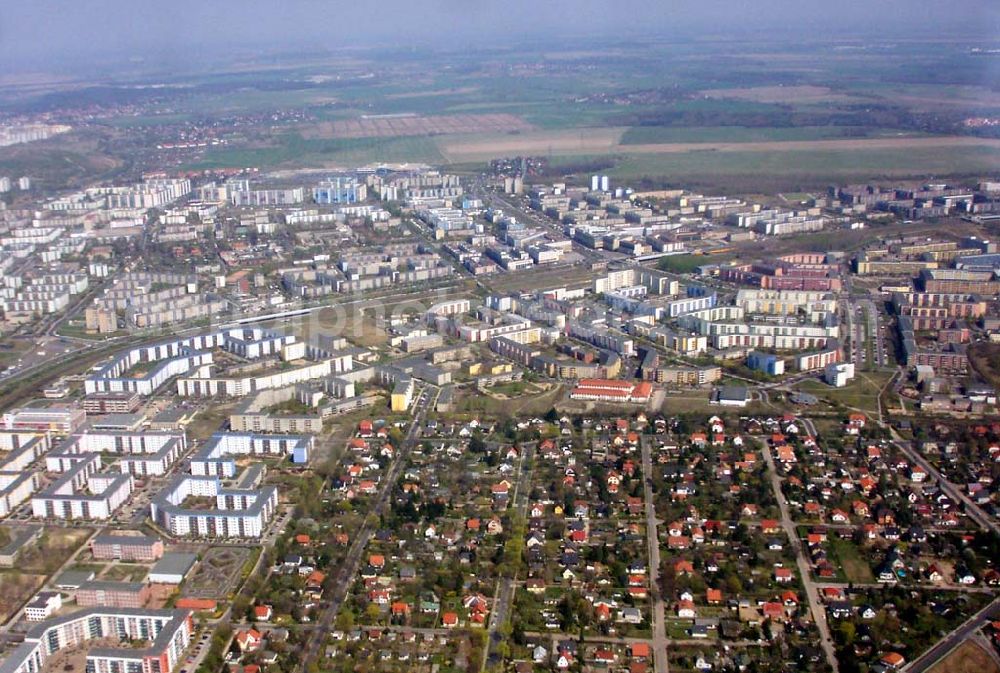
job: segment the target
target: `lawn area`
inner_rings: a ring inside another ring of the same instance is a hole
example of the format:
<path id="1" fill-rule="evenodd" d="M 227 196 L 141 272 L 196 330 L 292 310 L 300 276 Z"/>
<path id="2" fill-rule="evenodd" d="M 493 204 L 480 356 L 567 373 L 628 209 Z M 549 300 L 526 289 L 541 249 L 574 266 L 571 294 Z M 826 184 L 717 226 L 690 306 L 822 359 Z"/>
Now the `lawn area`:
<path id="1" fill-rule="evenodd" d="M 489 387 L 488 394 L 497 397 L 504 397 L 509 398 L 518 397 L 527 394 L 536 394 L 541 391 L 535 386 L 528 382 L 522 381 L 511 381 L 513 382 L 503 383 Z"/>
<path id="2" fill-rule="evenodd" d="M 117 581 L 126 581 L 137 582 L 142 581 L 147 577 L 149 569 L 145 566 L 134 564 L 114 564 L 108 566 L 101 578 L 102 580 Z"/>
<path id="3" fill-rule="evenodd" d="M 773 411 L 756 401 L 750 401 L 746 407 L 729 407 L 710 404 L 710 390 L 706 388 L 693 388 L 677 391 L 667 391 L 661 409 L 664 414 L 671 415 L 689 413 L 699 413 L 715 415 L 722 417 L 737 415 L 769 414 Z"/>
<path id="4" fill-rule="evenodd" d="M 871 315 L 866 305 L 862 310 L 865 339 L 865 363 L 863 367 L 864 371 L 871 371 L 877 367 L 874 347 L 875 335 L 871 333 L 869 328 Z"/>
<path id="5" fill-rule="evenodd" d="M 867 561 L 863 558 L 857 546 L 848 540 L 844 540 L 831 536 L 828 540 L 828 545 L 834 561 L 840 566 L 847 581 L 855 583 L 868 583 L 874 581 L 874 577 Z"/>
<path id="6" fill-rule="evenodd" d="M 83 320 L 72 319 L 62 323 L 57 330 L 58 336 L 63 336 L 87 339 L 93 341 L 100 341 L 119 336 L 127 335 L 128 330 L 122 329 L 112 333 L 97 334 L 93 332 L 87 331 Z"/>
<path id="7" fill-rule="evenodd" d="M 859 372 L 854 380 L 842 388 L 834 388 L 814 379 L 807 379 L 794 386 L 799 390 L 810 393 L 833 403 L 838 403 L 850 408 L 859 410 L 866 413 L 877 416 L 879 411 L 878 398 L 879 392 L 892 376 L 892 372 Z"/>
<path id="8" fill-rule="evenodd" d="M 702 255 L 672 255 L 660 259 L 657 263 L 657 268 L 660 270 L 679 274 L 692 273 L 696 271 L 697 267 L 708 264 L 718 262 L 714 258 Z"/>
<path id="9" fill-rule="evenodd" d="M 551 389 L 536 395 L 523 395 L 513 399 L 497 399 L 481 393 L 475 390 L 463 391 L 460 395 L 456 389 L 456 399 L 458 411 L 463 412 L 480 413 L 504 417 L 539 416 L 549 411 L 562 396 L 563 385 L 554 385 Z"/>

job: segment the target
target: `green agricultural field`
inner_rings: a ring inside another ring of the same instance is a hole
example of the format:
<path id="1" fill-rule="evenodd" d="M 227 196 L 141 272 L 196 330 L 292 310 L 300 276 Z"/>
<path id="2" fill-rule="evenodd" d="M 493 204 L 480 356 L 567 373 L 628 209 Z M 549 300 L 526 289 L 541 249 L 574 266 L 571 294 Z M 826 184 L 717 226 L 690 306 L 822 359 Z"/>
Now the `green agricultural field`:
<path id="1" fill-rule="evenodd" d="M 612 177 L 624 180 L 661 179 L 692 185 L 713 185 L 732 189 L 756 186 L 771 188 L 784 184 L 795 190 L 821 187 L 834 179 L 843 181 L 862 180 L 880 177 L 974 176 L 994 171 L 1000 163 L 1000 149 L 988 147 L 956 147 L 940 146 L 905 149 L 821 149 L 806 151 L 699 151 L 653 154 L 627 154 L 627 148 L 622 148 L 624 154 L 608 172 Z"/>
<path id="2" fill-rule="evenodd" d="M 212 148 L 202 159 L 189 164 L 186 168 L 196 170 L 224 167 L 254 166 L 264 168 L 284 166 L 307 167 L 317 167 L 334 164 L 357 165 L 375 162 L 417 162 L 434 163 L 443 161 L 434 138 L 422 137 L 336 139 L 305 139 L 296 134 L 288 134 L 278 138 L 275 144 L 257 148 Z"/>

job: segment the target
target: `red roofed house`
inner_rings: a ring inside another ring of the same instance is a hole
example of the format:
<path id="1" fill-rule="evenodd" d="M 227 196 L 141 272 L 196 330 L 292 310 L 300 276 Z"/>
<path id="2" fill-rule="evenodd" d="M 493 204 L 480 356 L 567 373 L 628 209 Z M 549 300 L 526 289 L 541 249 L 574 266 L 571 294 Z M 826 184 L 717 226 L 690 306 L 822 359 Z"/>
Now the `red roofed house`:
<path id="1" fill-rule="evenodd" d="M 251 628 L 238 631 L 235 637 L 236 642 L 241 652 L 246 652 L 255 650 L 261 646 L 262 634 L 255 629 Z"/>
<path id="2" fill-rule="evenodd" d="M 762 606 L 761 611 L 764 617 L 772 620 L 783 621 L 787 620 L 787 614 L 782 603 L 769 601 L 764 603 Z"/>
<path id="3" fill-rule="evenodd" d="M 630 649 L 630 656 L 632 659 L 641 661 L 649 659 L 651 652 L 649 643 L 640 642 L 631 644 Z"/>
<path id="4" fill-rule="evenodd" d="M 905 658 L 897 652 L 888 652 L 879 659 L 886 666 L 895 669 L 901 668 L 906 662 Z"/>

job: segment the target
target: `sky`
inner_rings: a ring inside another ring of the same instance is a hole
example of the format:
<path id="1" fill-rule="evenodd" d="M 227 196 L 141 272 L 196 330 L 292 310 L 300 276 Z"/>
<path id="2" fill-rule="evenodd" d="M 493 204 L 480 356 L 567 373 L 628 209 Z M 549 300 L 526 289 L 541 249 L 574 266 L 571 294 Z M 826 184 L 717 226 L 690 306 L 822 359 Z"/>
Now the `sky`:
<path id="1" fill-rule="evenodd" d="M 704 34 L 806 37 L 814 35 L 870 38 L 883 33 L 888 37 L 955 35 L 1000 42 L 1000 0 L 701 0 L 374 0 L 370 2 L 327 0 L 0 0 L 0 69 L 9 72 L 39 72 L 68 69 L 98 74 L 118 63 L 141 61 L 166 65 L 223 57 L 228 54 L 354 46 L 391 46 L 490 45 L 496 41 L 553 36 L 657 36 L 678 40 Z"/>

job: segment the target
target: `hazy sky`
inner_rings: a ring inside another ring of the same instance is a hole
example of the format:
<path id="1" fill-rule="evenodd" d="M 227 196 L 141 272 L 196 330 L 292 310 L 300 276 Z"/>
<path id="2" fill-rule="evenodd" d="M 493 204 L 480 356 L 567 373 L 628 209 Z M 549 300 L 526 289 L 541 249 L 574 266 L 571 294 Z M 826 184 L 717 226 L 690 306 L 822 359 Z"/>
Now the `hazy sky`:
<path id="1" fill-rule="evenodd" d="M 370 2 L 332 0 L 0 0 L 0 70 L 30 72 L 47 70 L 56 65 L 79 69 L 107 67 L 116 60 L 143 58 L 147 63 L 194 62 L 202 55 L 215 57 L 234 52 L 357 45 L 483 43 L 523 36 L 599 34 L 609 32 L 619 36 L 658 33 L 673 39 L 705 33 L 740 34 L 766 32 L 777 35 L 872 35 L 883 29 L 891 37 L 964 33 L 981 40 L 1000 40 L 1000 0 L 691 0 L 374 0 Z"/>

